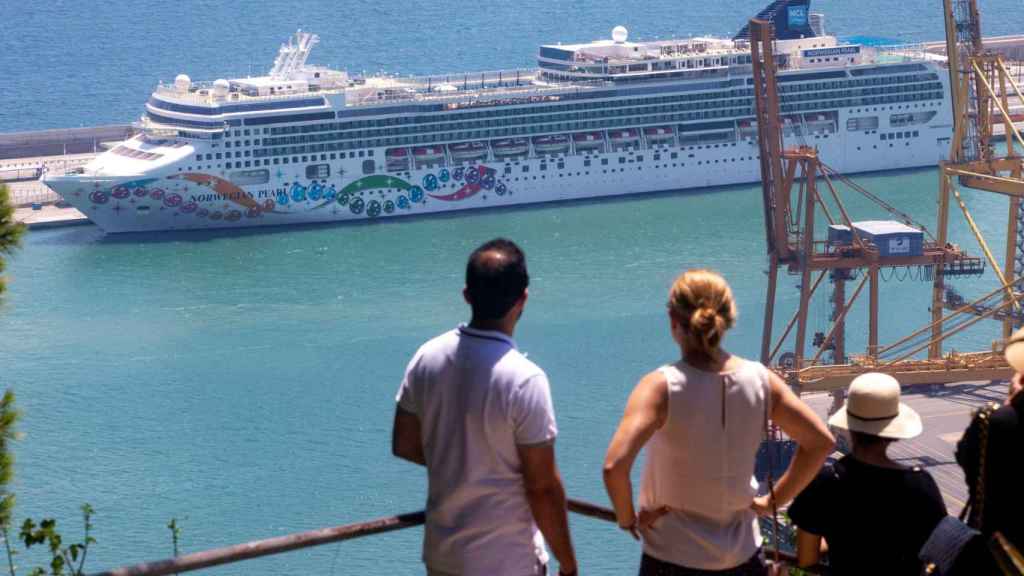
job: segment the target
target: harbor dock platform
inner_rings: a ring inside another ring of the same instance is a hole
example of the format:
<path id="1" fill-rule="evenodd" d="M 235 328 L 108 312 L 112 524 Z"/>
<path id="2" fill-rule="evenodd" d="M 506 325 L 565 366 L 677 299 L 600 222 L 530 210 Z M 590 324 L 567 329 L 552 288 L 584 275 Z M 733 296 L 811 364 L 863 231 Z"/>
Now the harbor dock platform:
<path id="1" fill-rule="evenodd" d="M 30 230 L 91 224 L 89 218 L 73 207 L 61 207 L 55 204 L 45 204 L 36 209 L 30 207 L 16 207 L 14 217 L 16 221 L 25 224 Z"/>

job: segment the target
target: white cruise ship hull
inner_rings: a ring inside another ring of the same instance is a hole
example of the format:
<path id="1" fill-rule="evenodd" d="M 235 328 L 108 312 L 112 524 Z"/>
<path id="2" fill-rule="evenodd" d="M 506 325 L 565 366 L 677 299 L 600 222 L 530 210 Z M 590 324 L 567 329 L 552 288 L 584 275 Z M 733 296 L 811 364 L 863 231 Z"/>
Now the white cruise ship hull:
<path id="1" fill-rule="evenodd" d="M 285 167 L 275 170 L 268 184 L 240 186 L 228 180 L 230 171 L 198 169 L 186 173 L 171 165 L 165 171 L 121 177 L 47 176 L 46 183 L 108 233 L 304 224 L 309 223 L 376 220 L 453 211 L 702 188 L 758 182 L 760 178 L 756 138 L 744 138 L 731 143 L 696 146 L 663 145 L 644 149 L 514 160 L 501 159 L 371 175 L 359 174 L 360 159 L 340 161 L 341 171 L 323 180 L 306 180 L 297 166 L 290 174 Z M 927 125 L 865 133 L 843 131 L 787 139 L 787 146 L 804 143 L 817 147 L 824 162 L 843 174 L 933 166 L 949 151 L 950 123 L 942 112 Z M 882 141 L 880 134 L 898 132 L 909 137 Z M 845 114 L 840 114 L 839 127 L 845 126 Z M 374 155 L 383 159 L 383 148 Z"/>
<path id="2" fill-rule="evenodd" d="M 184 73 L 152 92 L 138 125 L 141 133 L 108 151 L 74 173 L 46 176 L 43 181 L 107 232 L 137 232 L 376 220 L 412 215 L 751 183 L 760 179 L 750 47 L 744 28 L 732 40 L 704 37 L 631 43 L 626 29 L 617 26 L 610 40 L 540 46 L 536 69 L 410 78 L 382 75 L 352 78 L 345 72 L 305 63 L 319 37 L 299 31 L 280 51 L 268 75 L 194 84 Z M 843 174 L 935 165 L 947 152 L 952 130 L 947 73 L 936 60 L 909 47 L 882 48 L 840 43 L 808 12 L 810 0 L 774 0 L 759 16 L 774 21 L 782 129 L 788 145 L 815 146 L 824 162 Z"/>

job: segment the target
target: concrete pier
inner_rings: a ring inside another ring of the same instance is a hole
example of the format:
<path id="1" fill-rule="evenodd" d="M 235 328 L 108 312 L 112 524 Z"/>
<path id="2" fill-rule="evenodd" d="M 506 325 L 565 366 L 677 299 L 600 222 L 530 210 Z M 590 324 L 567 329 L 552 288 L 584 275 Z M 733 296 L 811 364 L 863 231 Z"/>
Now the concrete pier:
<path id="1" fill-rule="evenodd" d="M 69 207 L 59 207 L 53 204 L 46 204 L 37 209 L 30 207 L 20 207 L 15 209 L 15 220 L 24 224 L 30 229 L 40 229 L 82 225 L 92 223 L 87 217 L 75 208 Z"/>
<path id="2" fill-rule="evenodd" d="M 9 160 L 36 157 L 51 157 L 102 152 L 109 143 L 123 141 L 137 132 L 129 125 L 109 125 L 94 127 L 45 130 L 40 131 L 0 134 L 0 160 Z"/>
<path id="3" fill-rule="evenodd" d="M 84 153 L 50 156 L 25 157 L 9 159 L 0 159 L 0 174 L 15 174 L 41 168 L 46 171 L 56 173 L 63 173 L 85 164 L 94 159 L 97 153 L 88 152 Z M 51 190 L 38 179 L 19 181 L 5 182 L 11 194 L 11 199 L 16 207 L 29 206 L 33 204 L 45 204 L 57 202 L 61 200 L 60 196 Z"/>

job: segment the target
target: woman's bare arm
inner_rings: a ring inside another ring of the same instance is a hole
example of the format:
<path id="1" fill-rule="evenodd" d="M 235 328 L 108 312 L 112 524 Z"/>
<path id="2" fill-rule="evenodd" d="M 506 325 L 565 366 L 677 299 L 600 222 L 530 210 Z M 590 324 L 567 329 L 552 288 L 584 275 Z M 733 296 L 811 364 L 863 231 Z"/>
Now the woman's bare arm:
<path id="1" fill-rule="evenodd" d="M 631 394 L 622 419 L 609 445 L 603 469 L 604 482 L 615 511 L 619 526 L 623 528 L 634 528 L 636 513 L 634 508 L 630 472 L 636 456 L 655 431 L 663 425 L 667 417 L 668 392 L 665 377 L 659 372 L 655 371 L 642 378 Z M 652 523 L 656 516 L 647 521 Z"/>
<path id="2" fill-rule="evenodd" d="M 834 439 L 823 421 L 803 402 L 799 399 L 778 375 L 770 371 L 770 382 L 772 398 L 771 418 L 785 433 L 797 443 L 798 448 L 787 470 L 774 486 L 775 502 L 776 506 L 781 507 L 790 501 L 812 481 L 821 468 L 834 445 Z M 771 514 L 771 503 L 768 495 L 755 499 L 753 506 L 759 514 Z"/>
<path id="3" fill-rule="evenodd" d="M 824 547 L 823 541 L 821 536 L 797 528 L 797 565 L 802 568 L 812 567 L 819 562 L 822 548 Z"/>

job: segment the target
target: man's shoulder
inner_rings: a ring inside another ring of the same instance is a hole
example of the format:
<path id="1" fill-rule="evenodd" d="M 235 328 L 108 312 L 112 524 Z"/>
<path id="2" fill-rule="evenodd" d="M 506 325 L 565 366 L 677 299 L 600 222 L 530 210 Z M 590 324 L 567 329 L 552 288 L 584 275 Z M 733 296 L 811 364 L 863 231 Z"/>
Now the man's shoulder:
<path id="1" fill-rule="evenodd" d="M 453 329 L 444 332 L 428 340 L 422 344 L 416 352 L 416 356 L 423 356 L 447 350 L 453 348 L 457 342 L 457 329 Z"/>
<path id="2" fill-rule="evenodd" d="M 538 365 L 528 358 L 525 354 L 514 348 L 505 354 L 499 362 L 497 367 L 500 372 L 521 384 L 537 377 L 544 377 L 546 380 L 546 374 Z"/>

